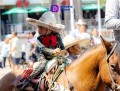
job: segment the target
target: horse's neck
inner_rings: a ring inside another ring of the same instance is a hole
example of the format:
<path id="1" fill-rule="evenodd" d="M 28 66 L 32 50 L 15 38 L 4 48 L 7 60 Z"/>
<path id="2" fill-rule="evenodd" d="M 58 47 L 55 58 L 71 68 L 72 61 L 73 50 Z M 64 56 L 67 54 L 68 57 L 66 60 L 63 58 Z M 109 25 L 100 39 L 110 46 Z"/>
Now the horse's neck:
<path id="1" fill-rule="evenodd" d="M 94 85 L 90 83 L 92 82 L 96 85 L 95 88 L 98 86 L 101 81 L 100 77 L 99 68 L 100 62 L 103 60 L 101 60 L 103 57 L 105 52 L 103 51 L 103 47 L 101 46 L 99 46 L 95 48 L 90 50 L 89 51 L 85 53 L 72 64 L 68 67 L 68 70 L 71 69 L 70 71 L 74 74 L 75 74 L 76 79 L 83 83 L 84 84 L 86 84 L 90 86 L 91 87 Z"/>
<path id="2" fill-rule="evenodd" d="M 93 68 L 97 66 L 98 67 L 101 61 L 100 61 L 105 55 L 105 50 L 103 50 L 103 47 L 99 45 L 100 46 L 96 46 L 96 47 L 91 49 L 87 52 L 85 53 L 77 59 L 74 63 L 69 66 L 74 67 L 79 67 L 77 66 L 82 67 L 82 69 L 86 68 L 90 68 L 88 67 Z"/>

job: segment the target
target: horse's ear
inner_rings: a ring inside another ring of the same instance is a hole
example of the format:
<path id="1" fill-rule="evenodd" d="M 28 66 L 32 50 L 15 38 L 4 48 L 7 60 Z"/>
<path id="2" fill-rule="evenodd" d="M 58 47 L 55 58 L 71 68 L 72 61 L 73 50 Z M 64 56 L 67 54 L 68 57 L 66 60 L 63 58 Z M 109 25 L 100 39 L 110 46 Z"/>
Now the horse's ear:
<path id="1" fill-rule="evenodd" d="M 106 40 L 101 36 L 100 36 L 102 44 L 105 48 L 107 52 L 107 54 L 109 54 L 112 48 L 112 44 Z"/>

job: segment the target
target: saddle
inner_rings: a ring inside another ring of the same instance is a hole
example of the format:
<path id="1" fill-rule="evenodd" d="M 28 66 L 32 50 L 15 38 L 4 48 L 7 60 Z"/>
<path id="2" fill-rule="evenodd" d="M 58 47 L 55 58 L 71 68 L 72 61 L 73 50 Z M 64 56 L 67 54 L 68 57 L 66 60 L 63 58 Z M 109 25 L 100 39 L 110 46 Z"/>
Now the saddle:
<path id="1" fill-rule="evenodd" d="M 64 62 L 62 65 L 59 65 L 59 62 L 54 59 L 50 61 L 47 65 L 45 72 L 43 72 L 43 73 L 39 78 L 39 76 L 35 78 L 30 80 L 30 84 L 28 85 L 31 85 L 35 91 L 37 90 L 38 91 L 47 91 L 47 89 L 51 89 L 54 85 L 54 83 L 59 76 L 63 70 L 65 66 Z M 24 80 L 28 79 L 26 78 L 29 77 L 33 70 L 25 70 L 24 73 L 25 74 L 23 74 L 17 78 L 15 82 L 14 83 L 14 84 L 17 88 L 19 84 L 19 86 L 20 88 L 23 84 L 24 86 Z"/>

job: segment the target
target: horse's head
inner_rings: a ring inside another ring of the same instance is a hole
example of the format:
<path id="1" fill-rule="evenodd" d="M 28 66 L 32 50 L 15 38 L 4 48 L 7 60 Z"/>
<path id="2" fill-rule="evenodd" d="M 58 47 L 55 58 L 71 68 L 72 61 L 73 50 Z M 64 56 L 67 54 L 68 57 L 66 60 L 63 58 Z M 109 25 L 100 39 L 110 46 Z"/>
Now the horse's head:
<path id="1" fill-rule="evenodd" d="M 103 46 L 105 50 L 106 48 L 106 51 L 107 55 L 105 59 L 107 61 L 102 62 L 101 71 L 100 69 L 101 75 L 101 79 L 112 89 L 116 91 L 120 91 L 120 44 L 119 42 L 111 43 L 107 41 L 101 37 L 102 42 L 102 46 Z"/>

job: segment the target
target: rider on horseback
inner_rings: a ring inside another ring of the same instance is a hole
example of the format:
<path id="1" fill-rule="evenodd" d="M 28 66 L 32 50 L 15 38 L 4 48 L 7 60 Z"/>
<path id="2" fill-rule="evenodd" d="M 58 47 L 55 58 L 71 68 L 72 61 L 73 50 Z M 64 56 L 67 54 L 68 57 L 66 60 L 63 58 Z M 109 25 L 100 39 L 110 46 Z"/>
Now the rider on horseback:
<path id="1" fill-rule="evenodd" d="M 63 41 L 65 48 L 67 51 L 68 52 L 66 58 L 68 59 L 68 63 L 73 63 L 71 62 L 75 61 L 75 58 L 76 60 L 81 53 L 80 43 L 80 39 L 76 38 L 72 37 L 74 36 L 68 35 L 64 37 Z M 69 39 L 70 39 L 70 40 L 69 41 Z"/>
<path id="2" fill-rule="evenodd" d="M 38 41 L 37 45 L 38 47 L 36 51 L 37 55 L 41 57 L 39 57 L 40 62 L 39 67 L 38 65 L 35 69 L 27 79 L 26 81 L 29 82 L 29 80 L 35 77 L 40 74 L 44 71 L 44 67 L 46 66 L 47 62 L 55 58 L 53 57 L 59 55 L 60 51 L 65 49 L 60 36 L 59 32 L 64 29 L 64 25 L 60 24 L 56 24 L 56 19 L 54 14 L 50 12 L 47 12 L 43 14 L 39 20 L 28 18 L 26 19 L 28 23 L 34 25 L 38 27 L 38 29 L 37 30 L 40 36 L 37 39 L 37 43 Z"/>

